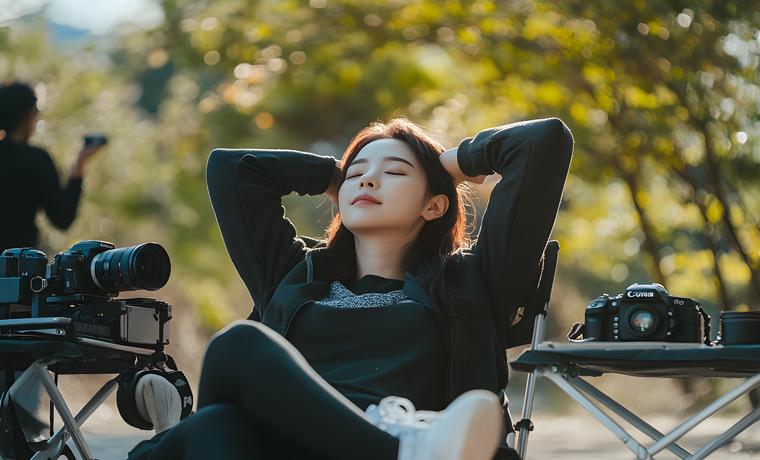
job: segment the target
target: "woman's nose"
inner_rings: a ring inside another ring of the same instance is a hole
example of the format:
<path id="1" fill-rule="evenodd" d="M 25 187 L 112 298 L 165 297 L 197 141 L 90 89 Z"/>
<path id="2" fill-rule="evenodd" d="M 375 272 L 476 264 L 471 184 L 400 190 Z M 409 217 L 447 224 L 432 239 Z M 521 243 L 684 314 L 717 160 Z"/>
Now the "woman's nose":
<path id="1" fill-rule="evenodd" d="M 376 180 L 370 177 L 364 176 L 360 179 L 359 186 L 360 190 L 361 189 L 366 187 L 372 190 L 376 190 L 378 185 Z"/>

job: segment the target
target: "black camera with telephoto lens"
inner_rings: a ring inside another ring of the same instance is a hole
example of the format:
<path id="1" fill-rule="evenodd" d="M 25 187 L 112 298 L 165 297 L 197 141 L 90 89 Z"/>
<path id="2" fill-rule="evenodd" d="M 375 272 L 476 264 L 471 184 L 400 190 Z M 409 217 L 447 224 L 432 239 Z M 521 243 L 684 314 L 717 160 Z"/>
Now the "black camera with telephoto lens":
<path id="1" fill-rule="evenodd" d="M 168 322 L 171 318 L 171 305 L 152 298 L 112 299 L 124 291 L 141 290 L 155 291 L 163 287 L 169 279 L 171 267 L 168 254 L 159 244 L 151 243 L 117 249 L 112 243 L 90 240 L 77 243 L 64 252 L 57 254 L 48 266 L 46 254 L 33 248 L 8 249 L 0 255 L 0 320 L 10 319 L 62 317 L 71 319 L 77 335 L 126 345 L 143 346 L 159 349 L 169 342 Z M 2 324 L 0 334 L 14 334 L 13 321 Z M 39 333 L 42 338 L 48 334 L 61 334 L 63 329 L 40 329 Z"/>
<path id="2" fill-rule="evenodd" d="M 590 302 L 585 311 L 585 326 L 574 328 L 575 338 L 582 333 L 585 340 L 608 341 L 660 341 L 710 344 L 710 318 L 695 299 L 672 296 L 661 284 L 633 284 L 626 289 L 625 293 L 614 297 L 605 294 Z"/>

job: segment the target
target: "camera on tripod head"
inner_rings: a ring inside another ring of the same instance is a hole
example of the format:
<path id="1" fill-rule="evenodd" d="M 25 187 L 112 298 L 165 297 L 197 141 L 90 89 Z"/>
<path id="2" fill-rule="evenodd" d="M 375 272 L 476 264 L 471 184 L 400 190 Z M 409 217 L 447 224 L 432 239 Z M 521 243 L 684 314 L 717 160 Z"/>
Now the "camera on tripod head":
<path id="1" fill-rule="evenodd" d="M 91 240 L 77 243 L 64 252 L 55 255 L 51 263 L 47 266 L 47 255 L 33 248 L 8 249 L 0 255 L 0 319 L 62 317 L 71 319 L 75 334 L 121 344 L 162 349 L 169 340 L 168 322 L 171 318 L 171 304 L 146 297 L 118 300 L 113 299 L 121 292 L 135 290 L 158 290 L 166 284 L 170 275 L 170 259 L 164 248 L 154 242 L 118 249 L 111 243 Z M 68 333 L 62 328 L 38 330 L 41 336 Z M 0 334 L 14 332 L 6 329 L 13 326 L 4 326 Z"/>
<path id="2" fill-rule="evenodd" d="M 585 311 L 585 326 L 577 322 L 568 336 L 571 340 L 579 338 L 582 333 L 584 340 L 607 341 L 660 341 L 710 344 L 710 318 L 695 299 L 672 296 L 661 284 L 633 284 L 626 289 L 625 293 L 614 297 L 605 294 L 590 302 Z"/>

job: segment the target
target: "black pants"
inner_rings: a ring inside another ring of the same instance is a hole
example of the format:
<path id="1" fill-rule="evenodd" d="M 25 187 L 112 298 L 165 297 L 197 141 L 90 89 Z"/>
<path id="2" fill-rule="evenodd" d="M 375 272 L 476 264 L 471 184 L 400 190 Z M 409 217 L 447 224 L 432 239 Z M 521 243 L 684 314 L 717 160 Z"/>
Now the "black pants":
<path id="1" fill-rule="evenodd" d="M 212 339 L 205 354 L 199 388 L 197 412 L 170 430 L 157 445 L 148 460 L 228 458 L 263 459 L 397 460 L 398 439 L 371 424 L 362 411 L 321 378 L 294 346 L 278 334 L 265 326 L 251 321 L 241 321 L 232 324 Z"/>

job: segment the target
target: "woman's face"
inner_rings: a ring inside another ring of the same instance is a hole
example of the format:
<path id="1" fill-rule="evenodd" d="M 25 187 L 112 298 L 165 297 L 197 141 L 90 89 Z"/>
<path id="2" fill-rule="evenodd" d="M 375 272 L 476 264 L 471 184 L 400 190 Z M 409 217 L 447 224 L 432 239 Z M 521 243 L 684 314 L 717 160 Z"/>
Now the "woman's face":
<path id="1" fill-rule="evenodd" d="M 430 211 L 430 202 L 434 200 L 427 191 L 427 184 L 425 174 L 411 149 L 405 142 L 395 139 L 379 139 L 366 145 L 347 167 L 346 178 L 339 191 L 338 202 L 341 219 L 345 227 L 358 236 L 383 232 L 390 236 L 416 236 L 426 221 L 439 216 Z"/>

